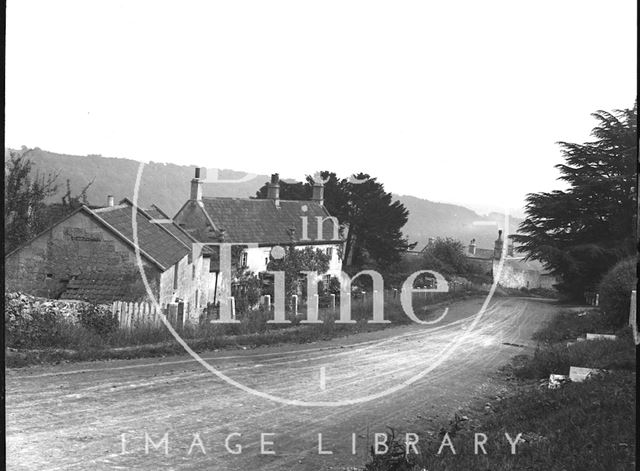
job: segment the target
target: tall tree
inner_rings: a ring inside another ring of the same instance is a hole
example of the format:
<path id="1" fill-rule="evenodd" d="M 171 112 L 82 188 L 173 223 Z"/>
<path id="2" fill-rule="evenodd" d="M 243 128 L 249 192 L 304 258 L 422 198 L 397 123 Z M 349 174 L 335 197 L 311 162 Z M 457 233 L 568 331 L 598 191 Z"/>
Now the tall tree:
<path id="1" fill-rule="evenodd" d="M 39 217 L 45 205 L 45 200 L 57 192 L 56 175 L 41 176 L 32 174 L 32 164 L 27 156 L 28 152 L 22 152 L 10 151 L 9 160 L 5 161 L 4 196 L 5 200 L 4 213 L 5 234 L 4 235 L 5 253 L 10 251 L 21 243 L 28 240 L 44 228 L 40 221 Z"/>
<path id="2" fill-rule="evenodd" d="M 356 269 L 366 265 L 373 265 L 383 267 L 399 261 L 403 252 L 412 246 L 403 235 L 401 229 L 407 223 L 409 211 L 399 202 L 394 201 L 392 195 L 384 190 L 384 185 L 367 174 L 361 173 L 348 178 L 338 178 L 334 172 L 324 171 L 318 173 L 324 182 L 324 204 L 330 214 L 339 219 L 346 241 L 343 259 Z M 309 199 L 312 193 L 313 177 L 308 175 L 306 182 L 293 183 L 280 182 L 280 198 L 285 199 Z M 257 198 L 266 198 L 266 184 L 257 193 Z"/>
<path id="3" fill-rule="evenodd" d="M 632 109 L 617 110 L 613 112 L 599 111 L 591 115 L 599 122 L 592 131 L 593 141 L 582 144 L 559 142 L 566 163 L 556 165 L 562 175 L 558 178 L 570 184 L 568 190 L 528 194 L 526 207 L 527 216 L 513 239 L 523 245 L 530 257 L 541 261 L 561 280 L 558 286 L 560 290 L 573 297 L 580 297 L 585 290 L 594 289 L 606 271 L 622 258 L 634 252 L 637 203 L 636 199 L 637 137 L 637 102 Z"/>
<path id="4" fill-rule="evenodd" d="M 58 174 L 39 175 L 33 172 L 32 163 L 28 157 L 29 149 L 23 148 L 20 152 L 10 151 L 9 159 L 5 162 L 5 203 L 4 212 L 5 234 L 4 241 L 6 254 L 22 243 L 27 241 L 72 211 L 84 204 L 88 204 L 87 197 L 87 190 L 93 182 L 89 182 L 76 196 L 72 195 L 69 179 L 66 183 L 66 191 L 59 203 L 46 204 L 46 200 L 57 193 L 58 187 L 57 182 Z"/>

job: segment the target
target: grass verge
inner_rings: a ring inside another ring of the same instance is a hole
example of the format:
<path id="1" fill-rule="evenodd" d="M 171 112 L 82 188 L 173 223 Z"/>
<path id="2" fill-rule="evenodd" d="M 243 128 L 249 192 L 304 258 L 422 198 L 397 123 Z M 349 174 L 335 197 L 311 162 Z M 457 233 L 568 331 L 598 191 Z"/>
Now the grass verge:
<path id="1" fill-rule="evenodd" d="M 484 405 L 477 404 L 471 409 L 455 416 L 438 434 L 426 432 L 420 439 L 426 442 L 419 448 L 420 454 L 407 453 L 404 434 L 397 432 L 388 454 L 373 455 L 365 467 L 366 471 L 473 470 L 505 471 L 510 470 L 635 470 L 636 426 L 636 402 L 635 347 L 628 329 L 618 330 L 619 339 L 578 342 L 567 347 L 565 340 L 588 332 L 599 333 L 612 333 L 611 327 L 602 323 L 602 317 L 597 310 L 584 315 L 574 309 L 563 312 L 535 335 L 540 343 L 532 356 L 519 356 L 507 367 L 502 370 L 508 393 Z M 557 389 L 548 389 L 547 380 L 550 373 L 567 374 L 570 366 L 608 369 L 612 371 L 580 383 L 568 383 Z M 475 449 L 476 433 L 487 435 L 486 455 L 481 448 Z M 514 455 L 505 433 L 513 440 L 521 433 Z M 438 455 L 446 433 L 450 439 L 456 454 L 446 445 Z"/>
<path id="2" fill-rule="evenodd" d="M 293 323 L 287 325 L 266 324 L 274 313 L 263 310 L 257 310 L 239 318 L 239 324 L 206 324 L 186 326 L 180 333 L 190 347 L 198 353 L 226 348 L 249 348 L 287 343 L 307 343 L 399 326 L 410 322 L 402 310 L 398 299 L 385 300 L 385 319 L 391 320 L 390 324 L 370 324 L 372 308 L 371 303 L 353 304 L 352 317 L 357 322 L 353 324 L 335 324 L 338 313 L 330 310 L 321 310 L 320 317 L 324 323 L 304 325 L 300 323 L 304 316 L 289 316 Z M 68 323 L 59 323 L 44 344 L 32 344 L 27 348 L 9 348 L 5 355 L 5 367 L 22 367 L 34 364 L 115 359 L 129 359 L 184 354 L 184 349 L 164 326 L 139 326 L 131 330 L 118 329 L 106 335 L 100 335 L 81 326 Z M 414 302 L 415 312 L 421 312 L 424 319 L 437 315 L 437 307 L 452 300 L 473 297 L 476 293 L 460 293 L 455 296 L 432 300 L 417 297 Z M 11 347 L 11 342 L 6 343 Z"/>

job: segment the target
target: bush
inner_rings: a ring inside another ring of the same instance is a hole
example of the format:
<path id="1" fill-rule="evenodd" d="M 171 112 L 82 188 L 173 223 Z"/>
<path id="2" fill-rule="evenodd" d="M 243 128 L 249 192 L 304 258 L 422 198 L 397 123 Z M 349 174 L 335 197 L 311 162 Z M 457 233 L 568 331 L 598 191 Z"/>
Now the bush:
<path id="1" fill-rule="evenodd" d="M 56 345 L 64 335 L 65 328 L 70 322 L 51 305 L 34 305 L 31 299 L 21 295 L 5 294 L 5 340 L 8 347 L 15 348 L 31 348 L 35 346 L 47 346 Z"/>
<path id="2" fill-rule="evenodd" d="M 82 304 L 78 306 L 77 316 L 79 324 L 86 329 L 102 337 L 106 337 L 115 332 L 119 326 L 119 322 L 117 316 L 111 313 L 111 312 L 108 308 L 90 304 Z"/>
<path id="3" fill-rule="evenodd" d="M 624 260 L 615 265 L 603 278 L 599 285 L 600 305 L 605 317 L 610 324 L 616 326 L 620 326 L 625 325 L 628 321 L 631 291 L 637 288 L 637 261 L 635 257 Z"/>

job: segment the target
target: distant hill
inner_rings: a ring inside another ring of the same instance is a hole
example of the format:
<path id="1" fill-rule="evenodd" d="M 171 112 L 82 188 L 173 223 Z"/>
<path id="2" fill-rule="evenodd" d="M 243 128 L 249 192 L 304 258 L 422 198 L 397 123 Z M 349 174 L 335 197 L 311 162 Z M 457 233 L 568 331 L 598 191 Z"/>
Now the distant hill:
<path id="1" fill-rule="evenodd" d="M 413 241 L 418 241 L 417 250 L 424 246 L 430 237 L 443 237 L 448 236 L 458 239 L 467 245 L 471 239 L 475 238 L 478 248 L 492 248 L 499 229 L 504 229 L 505 223 L 503 214 L 493 213 L 486 215 L 480 215 L 469 209 L 458 205 L 434 202 L 416 197 L 403 195 L 394 195 L 410 212 L 409 220 L 403 230 Z M 516 218 L 509 218 L 509 232 L 514 233 L 522 219 Z"/>
<path id="2" fill-rule="evenodd" d="M 114 195 L 116 202 L 126 197 L 133 198 L 136 177 L 141 163 L 130 159 L 104 157 L 96 155 L 77 156 L 54 153 L 35 148 L 28 155 L 39 174 L 59 173 L 60 193 L 51 199 L 57 201 L 64 193 L 66 180 L 70 181 L 72 192 L 79 192 L 88 182 L 93 181 L 88 191 L 88 197 L 91 204 L 99 205 L 106 202 L 107 195 Z M 494 213 L 484 217 L 463 206 L 436 202 L 405 195 L 394 195 L 410 212 L 409 220 L 403 231 L 411 240 L 418 243 L 416 249 L 422 248 L 430 237 L 454 237 L 466 244 L 474 237 L 479 248 L 492 248 L 498 228 L 503 228 L 504 216 Z M 139 189 L 138 204 L 143 207 L 155 204 L 171 215 L 175 214 L 189 197 L 190 181 L 194 175 L 195 165 L 187 166 L 151 162 L 144 165 Z M 254 196 L 257 190 L 270 178 L 266 175 L 258 175 L 249 181 L 237 183 L 205 183 L 204 194 L 211 196 L 240 197 Z M 246 172 L 224 169 L 220 169 L 218 180 L 236 180 L 245 176 Z M 512 233 L 521 220 L 512 218 L 510 229 Z M 488 226 L 492 221 L 497 224 Z"/>

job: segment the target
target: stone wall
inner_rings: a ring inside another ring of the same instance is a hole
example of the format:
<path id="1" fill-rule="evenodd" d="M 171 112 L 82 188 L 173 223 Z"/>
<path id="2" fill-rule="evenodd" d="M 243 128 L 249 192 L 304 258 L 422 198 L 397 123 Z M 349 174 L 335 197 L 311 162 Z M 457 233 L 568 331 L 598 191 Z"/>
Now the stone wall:
<path id="1" fill-rule="evenodd" d="M 159 303 L 164 308 L 167 303 L 173 302 L 178 298 L 185 303 L 185 310 L 191 322 L 197 322 L 201 312 L 209 303 L 213 302 L 216 279 L 215 273 L 210 273 L 210 258 L 201 256 L 192 261 L 189 260 L 190 256 L 182 259 L 175 265 L 163 273 L 160 278 L 160 296 Z M 174 278 L 177 268 L 177 280 Z"/>

